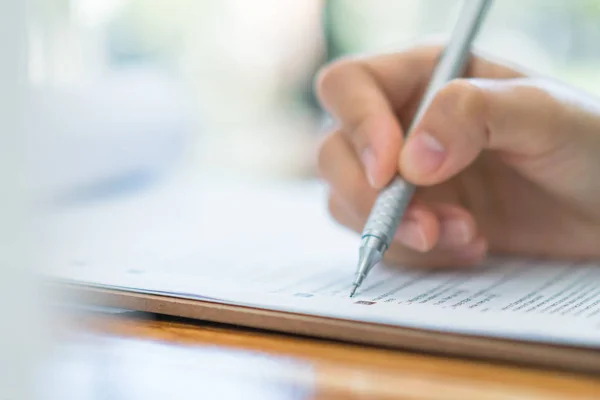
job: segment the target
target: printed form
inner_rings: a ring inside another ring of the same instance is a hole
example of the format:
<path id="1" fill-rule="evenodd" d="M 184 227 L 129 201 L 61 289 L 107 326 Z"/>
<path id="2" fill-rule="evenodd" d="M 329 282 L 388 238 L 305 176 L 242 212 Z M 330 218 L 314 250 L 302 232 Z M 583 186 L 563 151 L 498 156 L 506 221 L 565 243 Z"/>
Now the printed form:
<path id="1" fill-rule="evenodd" d="M 265 195 L 245 196 L 248 209 L 238 208 L 229 217 L 238 224 L 236 229 L 222 223 L 220 216 L 210 212 L 198 216 L 199 210 L 211 210 L 210 204 L 223 204 L 223 198 L 176 196 L 181 213 L 162 212 L 166 199 L 134 202 L 61 215 L 59 220 L 61 242 L 54 242 L 52 277 L 76 282 L 148 293 L 165 294 L 230 304 L 441 331 L 596 347 L 600 347 L 600 264 L 541 262 L 513 259 L 490 259 L 485 265 L 465 270 L 430 271 L 419 269 L 379 266 L 373 270 L 353 299 L 348 297 L 352 284 L 358 241 L 356 235 L 343 231 L 325 217 L 319 197 L 302 200 L 297 194 L 284 191 Z M 272 219 L 264 220 L 256 210 L 259 205 L 268 209 Z M 148 214 L 153 216 L 152 222 L 159 230 L 148 226 Z M 307 227 L 314 229 L 307 234 Z"/>

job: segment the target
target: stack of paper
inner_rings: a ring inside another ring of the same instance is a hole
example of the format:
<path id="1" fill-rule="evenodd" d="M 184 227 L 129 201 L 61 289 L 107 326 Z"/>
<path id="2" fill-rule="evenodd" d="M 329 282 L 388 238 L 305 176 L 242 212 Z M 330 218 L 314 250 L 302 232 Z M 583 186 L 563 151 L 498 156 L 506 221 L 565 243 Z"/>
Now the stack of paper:
<path id="1" fill-rule="evenodd" d="M 492 259 L 479 268 L 438 272 L 407 268 L 376 267 L 353 299 L 349 297 L 357 256 L 358 236 L 337 226 L 325 213 L 325 191 L 318 184 L 247 186 L 209 184 L 195 185 L 175 182 L 137 196 L 53 212 L 47 220 L 43 237 L 46 273 L 53 278 L 96 286 L 159 294 L 275 310 L 439 331 L 600 348 L 600 265 L 538 262 L 532 260 Z"/>

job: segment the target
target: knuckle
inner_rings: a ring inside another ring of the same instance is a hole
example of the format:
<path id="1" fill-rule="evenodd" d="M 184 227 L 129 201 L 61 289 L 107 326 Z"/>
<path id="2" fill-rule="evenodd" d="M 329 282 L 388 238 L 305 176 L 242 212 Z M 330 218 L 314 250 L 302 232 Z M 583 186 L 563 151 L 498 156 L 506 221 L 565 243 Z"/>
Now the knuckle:
<path id="1" fill-rule="evenodd" d="M 481 88 L 470 82 L 466 79 L 457 79 L 450 82 L 439 91 L 432 103 L 433 117 L 430 121 L 435 121 L 442 131 L 446 131 L 446 134 L 457 133 L 464 136 L 463 140 L 470 138 L 468 142 L 470 147 L 476 143 L 482 145 L 489 140 L 487 127 L 488 113 L 487 109 L 488 100 L 486 97 L 486 92 Z"/>
<path id="2" fill-rule="evenodd" d="M 465 79 L 457 79 L 452 81 L 442 88 L 437 96 L 439 104 L 446 113 L 461 118 L 471 118 L 481 116 L 484 110 L 485 103 L 484 92 L 476 86 L 470 83 Z"/>
<path id="3" fill-rule="evenodd" d="M 335 91 L 340 81 L 340 77 L 344 76 L 354 63 L 354 62 L 348 59 L 339 59 L 324 66 L 317 72 L 314 83 L 315 91 L 319 99 L 323 101 L 328 98 L 328 93 Z"/>
<path id="4" fill-rule="evenodd" d="M 471 150 L 484 146 L 490 140 L 488 125 L 489 113 L 487 108 L 490 100 L 486 91 L 468 79 L 454 79 L 445 85 L 437 92 L 426 113 L 426 123 L 441 137 L 445 136 L 456 143 L 462 142 Z"/>

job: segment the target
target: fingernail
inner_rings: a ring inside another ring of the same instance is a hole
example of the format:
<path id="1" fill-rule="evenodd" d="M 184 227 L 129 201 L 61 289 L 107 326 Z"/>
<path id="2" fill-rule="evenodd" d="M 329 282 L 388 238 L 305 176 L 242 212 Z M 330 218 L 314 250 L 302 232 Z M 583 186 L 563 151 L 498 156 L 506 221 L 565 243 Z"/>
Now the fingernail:
<path id="1" fill-rule="evenodd" d="M 408 247 L 418 251 L 423 252 L 427 250 L 427 245 L 424 231 L 416 221 L 410 220 L 404 220 L 400 225 L 393 239 L 404 245 Z"/>
<path id="2" fill-rule="evenodd" d="M 360 158 L 365 170 L 365 174 L 370 185 L 373 186 L 375 181 L 374 178 L 376 166 L 376 158 L 374 153 L 371 147 L 366 147 L 361 153 Z"/>
<path id="3" fill-rule="evenodd" d="M 465 245 L 471 241 L 472 237 L 472 233 L 470 229 L 468 224 L 464 221 L 459 219 L 449 220 L 443 220 L 441 227 L 440 244 L 448 246 L 460 246 Z"/>
<path id="4" fill-rule="evenodd" d="M 458 251 L 458 255 L 461 259 L 466 260 L 472 260 L 480 258 L 486 254 L 487 250 L 487 242 L 483 239 L 480 239 Z"/>
<path id="5" fill-rule="evenodd" d="M 424 174 L 432 172 L 439 168 L 444 161 L 446 154 L 444 147 L 434 136 L 426 132 L 417 132 L 414 136 L 409 139 L 405 150 L 409 156 L 413 165 L 419 172 Z"/>

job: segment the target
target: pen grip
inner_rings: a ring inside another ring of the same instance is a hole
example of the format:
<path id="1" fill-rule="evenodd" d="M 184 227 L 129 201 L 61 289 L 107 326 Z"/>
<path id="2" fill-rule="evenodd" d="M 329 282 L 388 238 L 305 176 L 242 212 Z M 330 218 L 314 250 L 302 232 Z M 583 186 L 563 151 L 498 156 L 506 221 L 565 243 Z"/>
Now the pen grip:
<path id="1" fill-rule="evenodd" d="M 415 187 L 400 177 L 396 177 L 392 182 L 381 191 L 372 209 L 362 234 L 363 238 L 366 236 L 374 236 L 380 238 L 388 247 L 395 233 L 407 207 L 412 197 Z"/>

